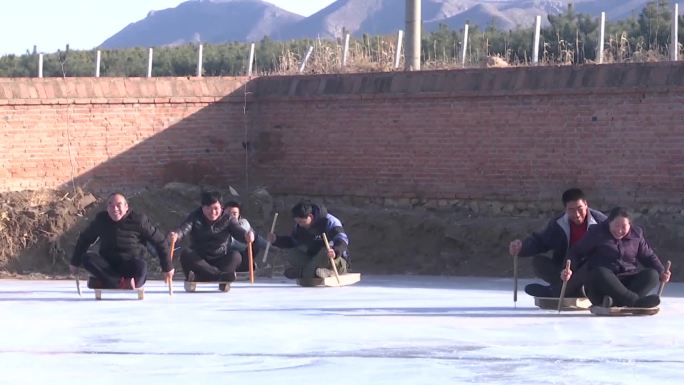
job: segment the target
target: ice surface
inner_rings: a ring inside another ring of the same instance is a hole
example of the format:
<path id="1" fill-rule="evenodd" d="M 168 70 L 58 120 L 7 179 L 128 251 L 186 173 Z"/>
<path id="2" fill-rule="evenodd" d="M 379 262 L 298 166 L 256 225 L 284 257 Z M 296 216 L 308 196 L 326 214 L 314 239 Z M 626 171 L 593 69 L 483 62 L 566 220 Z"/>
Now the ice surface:
<path id="1" fill-rule="evenodd" d="M 83 289 L 83 297 L 78 298 L 74 281 L 0 281 L 0 384 L 229 384 L 236 381 L 246 384 L 447 384 L 470 383 L 507 384 L 684 384 L 684 351 L 683 345 L 684 284 L 674 282 L 666 287 L 660 314 L 648 317 L 593 317 L 588 311 L 560 313 L 534 308 L 533 299 L 520 291 L 517 305 L 514 309 L 511 279 L 397 276 L 364 276 L 360 284 L 342 288 L 299 288 L 286 279 L 257 278 L 257 283 L 237 282 L 229 293 L 220 293 L 212 287 L 205 293 L 185 293 L 177 280 L 172 298 L 161 281 L 147 282 L 145 300 L 139 302 L 133 294 L 103 293 L 104 301 L 95 301 L 93 290 Z"/>

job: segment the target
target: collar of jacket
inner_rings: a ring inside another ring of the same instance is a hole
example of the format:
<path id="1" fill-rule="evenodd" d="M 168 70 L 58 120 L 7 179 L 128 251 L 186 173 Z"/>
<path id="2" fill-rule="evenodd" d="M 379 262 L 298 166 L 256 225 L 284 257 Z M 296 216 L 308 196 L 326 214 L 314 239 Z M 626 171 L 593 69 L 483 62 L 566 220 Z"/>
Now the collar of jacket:
<path id="1" fill-rule="evenodd" d="M 570 236 L 570 228 L 569 221 L 567 213 L 565 213 L 555 221 L 564 232 L 566 236 L 567 247 L 569 248 Z M 594 225 L 599 224 L 592 215 L 591 211 L 592 210 L 588 208 L 587 214 L 588 228 Z"/>

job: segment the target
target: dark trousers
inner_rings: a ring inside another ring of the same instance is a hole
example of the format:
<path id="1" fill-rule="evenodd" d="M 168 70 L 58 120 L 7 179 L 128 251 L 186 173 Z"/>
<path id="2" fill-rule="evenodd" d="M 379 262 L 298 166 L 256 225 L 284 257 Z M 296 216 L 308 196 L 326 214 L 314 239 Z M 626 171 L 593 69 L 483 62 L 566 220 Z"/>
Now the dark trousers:
<path id="1" fill-rule="evenodd" d="M 242 256 L 242 260 L 236 271 L 241 272 L 245 272 L 249 271 L 249 267 L 247 247 L 246 245 L 233 243 L 231 246 L 231 250 L 235 250 L 239 252 Z M 256 271 L 257 263 L 257 257 L 261 251 L 265 249 L 267 242 L 262 236 L 256 235 L 256 239 L 252 244 L 252 251 L 254 263 L 254 268 Z"/>
<path id="2" fill-rule="evenodd" d="M 586 287 L 587 295 L 593 305 L 601 305 L 604 296 L 608 296 L 612 297 L 614 306 L 632 306 L 636 300 L 649 294 L 659 283 L 659 275 L 655 269 L 647 268 L 640 271 L 634 274 L 617 276 L 611 269 L 603 267 L 595 267 L 590 269 Z"/>
<path id="3" fill-rule="evenodd" d="M 300 247 L 291 249 L 288 257 L 288 261 L 290 265 L 289 269 L 293 269 L 298 277 L 305 278 L 316 278 L 316 268 L 323 268 L 332 269 L 330 259 L 327 255 L 327 249 L 323 248 L 315 255 L 311 256 L 306 253 L 306 247 Z M 334 260 L 337 270 L 339 274 L 346 274 L 348 271 L 348 263 L 343 257 L 336 257 Z"/>
<path id="4" fill-rule="evenodd" d="M 240 265 L 242 258 L 240 253 L 234 250 L 230 250 L 227 254 L 221 256 L 203 257 L 193 250 L 185 247 L 181 253 L 181 265 L 187 281 L 189 271 L 194 272 L 196 281 L 204 281 L 208 282 L 217 281 L 234 281 L 236 268 Z"/>
<path id="5" fill-rule="evenodd" d="M 559 296 L 561 291 L 562 283 L 560 276 L 561 271 L 565 268 L 564 264 L 559 264 L 550 258 L 543 255 L 537 255 L 533 257 L 532 263 L 535 275 L 550 284 L 554 295 Z M 573 273 L 567 284 L 565 295 L 567 297 L 582 297 L 581 288 L 585 284 L 588 277 L 588 264 L 584 263 L 577 267 L 570 266 Z"/>
<path id="6" fill-rule="evenodd" d="M 87 252 L 83 257 L 83 265 L 85 269 L 97 279 L 102 282 L 105 288 L 118 288 L 121 278 L 134 279 L 136 287 L 141 287 L 146 283 L 147 267 L 145 260 L 141 258 L 136 258 L 129 260 L 112 260 L 104 257 L 95 252 Z"/>

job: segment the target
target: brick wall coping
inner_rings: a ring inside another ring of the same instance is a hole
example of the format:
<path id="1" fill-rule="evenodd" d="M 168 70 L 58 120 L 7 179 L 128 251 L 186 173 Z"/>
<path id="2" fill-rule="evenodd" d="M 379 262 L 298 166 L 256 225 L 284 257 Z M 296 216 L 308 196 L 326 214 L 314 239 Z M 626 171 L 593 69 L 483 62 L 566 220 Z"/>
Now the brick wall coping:
<path id="1" fill-rule="evenodd" d="M 26 78 L 8 78 L 0 79 L 0 105 L 55 104 L 125 104 L 148 103 L 215 103 L 223 101 L 235 101 L 244 99 L 244 89 L 240 90 L 248 81 L 248 77 L 213 77 L 209 78 L 183 77 L 167 78 Z M 232 97 L 226 97 L 234 93 Z"/>
<path id="2" fill-rule="evenodd" d="M 646 63 L 563 66 L 488 68 L 410 72 L 370 73 L 285 76 L 270 76 L 257 78 L 254 88 L 259 101 L 283 99 L 355 98 L 392 97 L 478 97 L 562 94 L 658 92 L 684 91 L 684 62 Z"/>

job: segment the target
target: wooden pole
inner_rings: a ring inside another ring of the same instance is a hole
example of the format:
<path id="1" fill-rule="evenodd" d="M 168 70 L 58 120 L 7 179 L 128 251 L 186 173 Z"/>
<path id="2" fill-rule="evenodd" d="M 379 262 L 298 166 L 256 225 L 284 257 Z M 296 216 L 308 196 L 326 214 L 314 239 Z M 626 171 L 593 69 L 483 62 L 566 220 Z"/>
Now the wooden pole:
<path id="1" fill-rule="evenodd" d="M 600 23 L 599 43 L 598 62 L 600 64 L 602 64 L 604 60 L 604 48 L 605 32 L 605 28 L 606 16 L 605 12 L 601 12 Z"/>
<path id="2" fill-rule="evenodd" d="M 202 77 L 203 54 L 203 44 L 199 44 L 198 49 L 198 53 L 197 72 L 197 77 Z"/>
<path id="3" fill-rule="evenodd" d="M 399 30 L 398 32 L 396 48 L 395 56 L 394 69 L 395 69 L 399 68 L 401 57 L 402 52 L 403 34 L 403 30 Z"/>
<path id="4" fill-rule="evenodd" d="M 562 304 L 564 298 L 568 280 L 564 280 L 562 284 L 562 286 L 559 299 L 558 308 L 558 313 L 560 313 L 561 312 Z M 570 270 L 571 263 L 572 262 L 568 259 L 565 264 L 565 269 L 564 269 L 566 272 Z"/>
<path id="5" fill-rule="evenodd" d="M 671 61 L 678 61 L 679 52 L 678 31 L 679 5 L 679 4 L 675 2 L 674 7 L 672 26 L 671 37 Z"/>
<path id="6" fill-rule="evenodd" d="M 465 67 L 467 50 L 468 39 L 469 29 L 469 25 L 465 23 L 464 30 L 464 34 L 462 54 L 462 66 Z"/>
<path id="7" fill-rule="evenodd" d="M 265 264 L 267 260 L 267 256 L 272 242 L 268 242 L 266 246 L 262 260 L 262 263 Z M 270 233 L 274 233 L 275 228 L 277 219 L 278 215 L 277 211 L 274 215 L 274 217 L 270 231 Z"/>
<path id="8" fill-rule="evenodd" d="M 99 50 L 97 50 L 96 55 L 96 66 L 95 77 L 100 77 L 101 58 L 101 51 Z"/>
<path id="9" fill-rule="evenodd" d="M 312 46 L 311 45 L 308 49 L 304 59 L 303 60 L 299 69 L 299 72 L 300 74 L 304 72 L 306 65 L 313 51 L 314 47 Z"/>
<path id="10" fill-rule="evenodd" d="M 343 55 L 342 62 L 341 66 L 344 67 L 347 65 L 349 50 L 350 33 L 349 35 L 348 32 L 345 36 L 345 41 L 343 51 Z"/>
<path id="11" fill-rule="evenodd" d="M 661 297 L 665 286 L 666 282 L 661 282 L 658 291 L 658 296 Z M 665 271 L 669 272 L 671 268 L 671 261 L 668 261 L 666 265 Z"/>
<path id="12" fill-rule="evenodd" d="M 513 294 L 514 306 L 517 307 L 517 303 L 518 285 L 518 255 L 514 255 L 514 285 Z"/>
<path id="13" fill-rule="evenodd" d="M 43 55 L 41 52 L 38 57 L 38 76 L 39 78 L 43 78 Z"/>
<path id="14" fill-rule="evenodd" d="M 149 48 L 148 55 L 148 64 L 147 77 L 150 78 L 152 77 L 153 56 L 153 48 Z"/>
<path id="15" fill-rule="evenodd" d="M 541 20 L 541 16 L 536 16 L 535 21 L 535 32 L 534 37 L 533 56 L 532 60 L 534 65 L 537 65 L 539 61 L 539 48 L 540 40 Z"/>
<path id="16" fill-rule="evenodd" d="M 341 284 L 339 276 L 334 260 L 334 258 L 330 257 L 330 260 L 336 279 L 339 287 Z M 325 233 L 323 233 L 322 236 L 327 250 L 330 250 L 330 246 L 327 237 Z"/>
<path id="17" fill-rule="evenodd" d="M 80 287 L 79 271 L 78 268 L 75 276 L 77 292 L 79 296 L 82 296 L 81 288 Z"/>
<path id="18" fill-rule="evenodd" d="M 248 76 L 251 77 L 253 73 L 253 67 L 255 52 L 255 43 L 252 43 L 250 47 L 249 61 L 248 68 Z"/>
<path id="19" fill-rule="evenodd" d="M 248 242 L 247 245 L 248 256 L 249 268 L 249 279 L 251 284 L 254 284 L 254 262 L 253 255 L 252 242 Z"/>
<path id="20" fill-rule="evenodd" d="M 173 270 L 173 258 L 175 246 L 175 239 L 171 241 L 170 252 L 170 259 L 171 267 Z M 172 279 L 165 277 L 166 280 L 168 285 L 168 292 L 171 297 L 173 294 Z"/>

